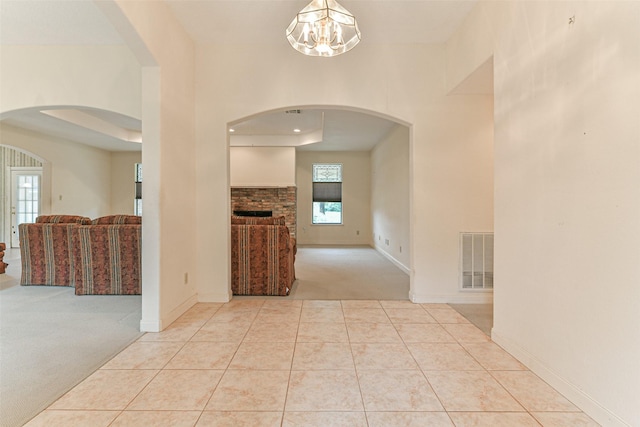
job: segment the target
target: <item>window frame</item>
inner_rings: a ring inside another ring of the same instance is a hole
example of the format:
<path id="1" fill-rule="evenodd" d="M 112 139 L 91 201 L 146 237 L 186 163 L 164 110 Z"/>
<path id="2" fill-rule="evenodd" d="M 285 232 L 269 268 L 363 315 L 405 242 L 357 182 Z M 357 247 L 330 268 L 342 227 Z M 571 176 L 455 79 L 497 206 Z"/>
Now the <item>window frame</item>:
<path id="1" fill-rule="evenodd" d="M 328 162 L 326 163 L 312 163 L 311 190 L 311 225 L 318 225 L 322 226 L 327 225 L 331 225 L 335 226 L 344 224 L 344 211 L 343 188 L 344 181 L 343 178 L 343 163 Z M 340 201 L 324 202 L 319 202 L 315 200 L 314 194 L 315 184 L 317 183 L 340 183 Z M 316 222 L 315 209 L 317 203 L 340 203 L 340 222 Z M 316 180 L 316 167 L 321 167 L 323 166 L 339 167 L 339 180 Z"/>

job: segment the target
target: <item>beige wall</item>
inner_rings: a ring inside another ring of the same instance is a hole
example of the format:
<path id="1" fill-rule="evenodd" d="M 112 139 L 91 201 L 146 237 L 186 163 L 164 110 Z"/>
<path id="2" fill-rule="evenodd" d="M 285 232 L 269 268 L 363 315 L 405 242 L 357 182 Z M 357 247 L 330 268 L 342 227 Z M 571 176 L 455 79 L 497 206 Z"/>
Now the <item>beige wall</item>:
<path id="1" fill-rule="evenodd" d="M 370 244 L 371 240 L 370 179 L 370 152 L 321 152 L 299 151 L 297 155 L 297 179 L 298 197 L 297 210 L 298 214 L 297 231 L 297 241 L 299 245 L 326 244 L 347 245 Z M 342 201 L 343 207 L 343 225 L 312 225 L 312 167 L 313 163 L 341 163 L 343 167 Z"/>
<path id="2" fill-rule="evenodd" d="M 230 186 L 235 187 L 280 187 L 295 186 L 296 178 L 296 152 L 294 147 L 230 147 Z"/>
<path id="3" fill-rule="evenodd" d="M 487 1 L 478 3 L 465 28 L 456 37 L 448 58 L 470 58 L 482 52 L 495 58 L 495 295 L 493 339 L 517 357 L 604 426 L 640 425 L 640 329 L 637 322 L 640 309 L 640 143 L 640 2 L 497 2 Z M 463 61 L 454 60 L 448 66 L 465 68 Z"/>
<path id="4" fill-rule="evenodd" d="M 373 244 L 377 250 L 381 252 L 406 272 L 410 272 L 410 151 L 410 130 L 407 126 L 397 125 L 393 131 L 371 151 L 371 208 Z"/>
<path id="5" fill-rule="evenodd" d="M 114 214 L 134 214 L 134 209 L 135 187 L 134 183 L 135 177 L 135 164 L 142 162 L 141 152 L 113 152 L 111 156 L 111 212 Z"/>

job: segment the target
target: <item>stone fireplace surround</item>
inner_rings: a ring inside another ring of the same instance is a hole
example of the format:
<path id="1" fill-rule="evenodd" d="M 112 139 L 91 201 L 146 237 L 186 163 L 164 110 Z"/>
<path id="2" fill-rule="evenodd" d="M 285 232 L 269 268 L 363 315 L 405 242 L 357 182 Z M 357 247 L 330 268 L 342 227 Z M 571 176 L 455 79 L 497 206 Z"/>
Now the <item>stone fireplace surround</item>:
<path id="1" fill-rule="evenodd" d="M 273 216 L 285 216 L 285 220 L 292 237 L 296 237 L 297 199 L 297 188 L 294 186 L 286 187 L 231 187 L 231 211 L 254 211 L 269 210 L 273 212 Z"/>

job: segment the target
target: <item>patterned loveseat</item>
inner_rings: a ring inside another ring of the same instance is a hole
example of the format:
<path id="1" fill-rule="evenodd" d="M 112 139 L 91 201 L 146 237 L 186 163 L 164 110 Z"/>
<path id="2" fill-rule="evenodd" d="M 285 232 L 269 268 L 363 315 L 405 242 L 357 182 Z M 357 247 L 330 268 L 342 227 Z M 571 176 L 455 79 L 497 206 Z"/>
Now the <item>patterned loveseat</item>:
<path id="1" fill-rule="evenodd" d="M 133 295 L 141 293 L 141 217 L 129 215 L 112 215 L 91 220 L 84 217 L 60 216 L 50 216 L 38 217 L 35 224 L 20 224 L 20 233 L 22 264 L 22 272 L 21 285 L 74 286 L 76 295 Z"/>
<path id="2" fill-rule="evenodd" d="M 291 236 L 284 217 L 273 217 L 263 218 L 234 216 L 231 220 L 231 245 L 232 291 L 234 295 L 288 295 L 295 280 L 295 266 L 296 241 Z"/>

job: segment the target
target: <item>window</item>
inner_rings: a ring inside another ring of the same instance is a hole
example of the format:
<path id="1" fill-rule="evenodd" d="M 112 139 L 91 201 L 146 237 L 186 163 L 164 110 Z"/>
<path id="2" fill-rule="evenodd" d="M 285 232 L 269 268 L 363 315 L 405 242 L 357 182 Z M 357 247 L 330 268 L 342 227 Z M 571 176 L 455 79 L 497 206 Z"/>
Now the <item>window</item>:
<path id="1" fill-rule="evenodd" d="M 134 215 L 142 216 L 142 164 L 136 162 L 135 167 L 135 190 L 134 211 Z"/>
<path id="2" fill-rule="evenodd" d="M 312 195 L 313 199 L 312 224 L 342 224 L 342 164 L 313 164 L 313 184 Z"/>

